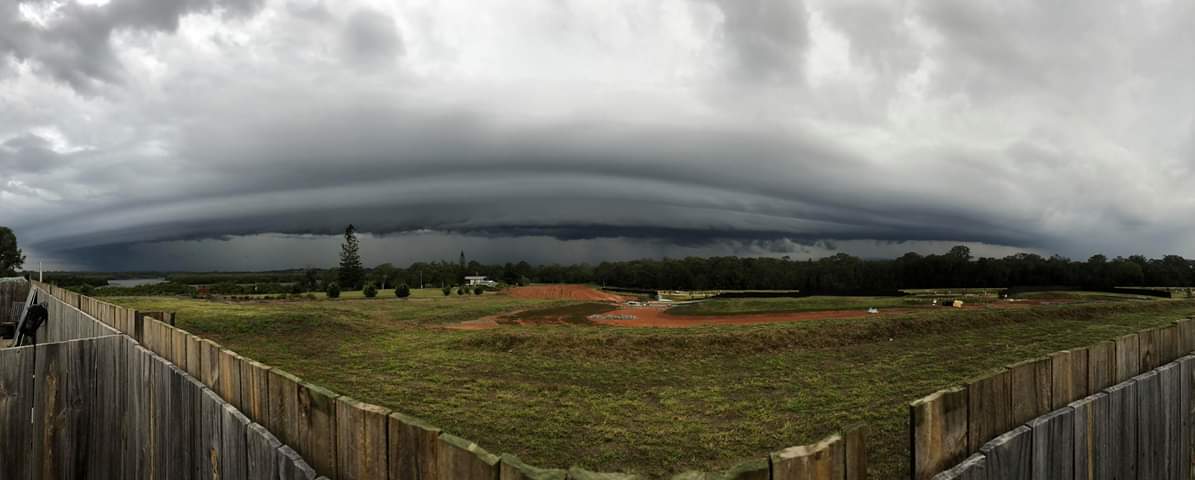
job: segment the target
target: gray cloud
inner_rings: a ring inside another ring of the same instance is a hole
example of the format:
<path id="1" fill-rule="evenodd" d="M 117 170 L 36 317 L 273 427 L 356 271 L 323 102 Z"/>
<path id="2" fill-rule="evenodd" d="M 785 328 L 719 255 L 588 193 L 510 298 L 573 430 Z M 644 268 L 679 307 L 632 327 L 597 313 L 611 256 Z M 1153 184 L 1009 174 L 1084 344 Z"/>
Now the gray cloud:
<path id="1" fill-rule="evenodd" d="M 73 264 L 106 265 L 153 250 L 160 265 L 192 246 L 201 257 L 244 238 L 268 245 L 271 234 L 334 234 L 350 222 L 369 232 L 420 244 L 412 232 L 435 231 L 445 247 L 491 242 L 516 255 L 551 247 L 589 259 L 682 252 L 772 254 L 797 245 L 847 245 L 861 252 L 932 248 L 960 241 L 1084 257 L 1094 252 L 1194 255 L 1195 226 L 1172 220 L 1195 215 L 1195 200 L 1189 192 L 1195 100 L 1189 81 L 1195 75 L 1188 27 L 1193 7 L 1182 3 L 1137 5 L 1127 20 L 1113 6 L 1069 6 L 919 1 L 898 4 L 861 1 L 753 2 L 664 1 L 647 7 L 637 2 L 485 4 L 466 12 L 447 5 L 296 1 L 250 2 L 115 0 L 101 7 L 67 4 L 41 28 L 13 6 L 0 6 L 1 46 L 11 57 L 0 94 L 0 157 L 0 224 L 12 225 L 29 250 Z"/>
<path id="2" fill-rule="evenodd" d="M 392 18 L 387 14 L 371 9 L 359 9 L 348 18 L 343 33 L 344 39 L 345 57 L 354 63 L 366 66 L 374 66 L 392 64 L 401 52 L 402 47 L 401 38 Z"/>

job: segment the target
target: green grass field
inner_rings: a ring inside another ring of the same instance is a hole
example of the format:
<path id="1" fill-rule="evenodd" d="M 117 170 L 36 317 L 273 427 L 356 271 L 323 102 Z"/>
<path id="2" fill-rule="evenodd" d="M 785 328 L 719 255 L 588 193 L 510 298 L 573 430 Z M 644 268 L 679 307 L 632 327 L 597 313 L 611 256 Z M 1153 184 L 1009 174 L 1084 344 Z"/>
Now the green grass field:
<path id="1" fill-rule="evenodd" d="M 223 303 L 176 298 L 114 298 L 114 302 L 144 310 L 176 310 L 181 327 L 219 342 L 229 348 L 345 394 L 423 418 L 449 432 L 474 440 L 491 452 L 509 452 L 544 468 L 577 465 L 595 470 L 632 472 L 659 477 L 689 469 L 717 470 L 792 445 L 808 443 L 856 422 L 867 422 L 872 478 L 907 478 L 907 402 L 1010 363 L 1063 349 L 1086 345 L 1195 314 L 1195 302 L 1166 300 L 965 310 L 927 308 L 902 316 L 746 326 L 675 329 L 633 329 L 579 325 L 508 327 L 479 331 L 458 331 L 438 328 L 444 324 L 527 308 L 558 308 L 569 302 L 516 300 L 502 295 L 441 297 L 437 289 L 404 301 L 385 294 L 377 299 Z"/>
<path id="2" fill-rule="evenodd" d="M 696 303 L 681 305 L 667 310 L 670 315 L 725 315 L 836 310 L 865 310 L 871 307 L 882 308 L 902 308 L 919 306 L 930 307 L 931 298 L 903 297 L 850 297 L 813 296 L 794 298 L 748 298 L 714 299 Z"/>

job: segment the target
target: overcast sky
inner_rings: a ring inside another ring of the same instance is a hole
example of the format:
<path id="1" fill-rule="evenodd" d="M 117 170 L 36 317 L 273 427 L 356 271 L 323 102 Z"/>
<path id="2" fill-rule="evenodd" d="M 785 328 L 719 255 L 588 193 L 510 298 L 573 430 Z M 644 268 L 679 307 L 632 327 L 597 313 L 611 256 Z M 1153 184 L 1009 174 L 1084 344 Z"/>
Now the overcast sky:
<path id="1" fill-rule="evenodd" d="M 258 269 L 335 263 L 337 233 L 350 221 L 366 233 L 366 263 L 451 259 L 462 247 L 481 260 L 577 261 L 712 254 L 818 256 L 836 251 L 887 256 L 910 250 L 934 251 L 959 242 L 991 255 L 1023 250 L 1085 258 L 1095 252 L 1195 255 L 1195 1 L 1181 0 L 1116 1 L 572 0 L 448 1 L 441 0 L 0 0 L 0 224 L 12 227 L 33 261 L 67 268 Z"/>

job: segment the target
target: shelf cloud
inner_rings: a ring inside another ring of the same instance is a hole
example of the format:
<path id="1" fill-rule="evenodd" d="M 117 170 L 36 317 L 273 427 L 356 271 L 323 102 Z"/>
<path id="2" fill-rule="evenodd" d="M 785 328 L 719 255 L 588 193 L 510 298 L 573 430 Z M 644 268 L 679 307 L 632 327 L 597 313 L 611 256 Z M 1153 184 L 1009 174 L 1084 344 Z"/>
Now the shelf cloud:
<path id="1" fill-rule="evenodd" d="M 262 269 L 314 261 L 306 251 L 351 223 L 402 254 L 375 253 L 374 260 L 406 263 L 468 246 L 491 260 L 569 261 L 544 252 L 554 249 L 584 261 L 684 254 L 815 255 L 842 248 L 866 255 L 967 243 L 998 253 L 1017 249 L 1082 257 L 1095 253 L 1194 256 L 1195 178 L 1195 3 L 1172 1 L 1087 2 L 736 0 L 447 2 L 276 0 L 67 0 L 0 3 L 0 218 L 33 254 L 77 268 L 237 268 L 248 254 L 275 245 Z"/>

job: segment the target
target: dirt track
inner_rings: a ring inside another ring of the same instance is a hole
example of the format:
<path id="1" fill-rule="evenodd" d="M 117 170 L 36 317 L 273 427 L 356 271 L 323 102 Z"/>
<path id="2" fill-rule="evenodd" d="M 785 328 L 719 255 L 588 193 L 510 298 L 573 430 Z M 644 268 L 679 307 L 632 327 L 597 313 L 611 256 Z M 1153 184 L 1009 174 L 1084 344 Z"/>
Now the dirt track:
<path id="1" fill-rule="evenodd" d="M 515 298 L 534 299 L 570 300 L 592 301 L 621 303 L 632 298 L 602 291 L 583 285 L 538 285 L 534 286 L 518 287 L 507 290 L 507 294 Z"/>

